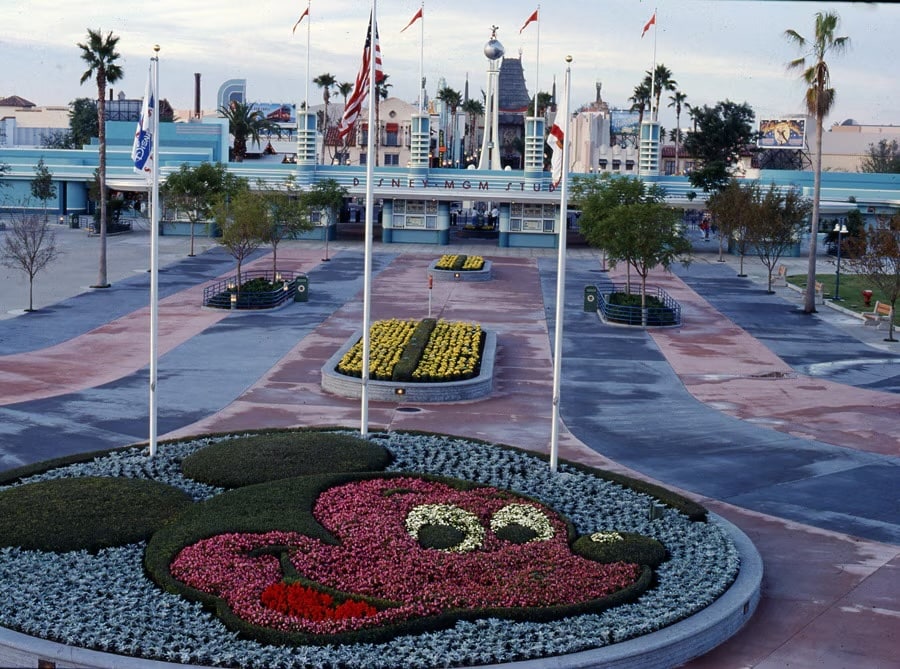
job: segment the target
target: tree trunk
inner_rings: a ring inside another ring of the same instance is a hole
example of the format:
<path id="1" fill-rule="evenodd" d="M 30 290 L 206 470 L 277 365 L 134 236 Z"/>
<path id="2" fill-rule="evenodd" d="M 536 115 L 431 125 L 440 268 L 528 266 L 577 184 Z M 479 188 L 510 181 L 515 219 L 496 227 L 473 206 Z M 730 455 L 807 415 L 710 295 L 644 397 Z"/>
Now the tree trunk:
<path id="1" fill-rule="evenodd" d="M 29 312 L 33 311 L 33 283 L 34 275 L 29 273 L 29 299 L 28 310 Z"/>
<path id="2" fill-rule="evenodd" d="M 819 211 L 819 204 L 821 185 L 822 144 L 823 118 L 822 114 L 818 113 L 816 119 L 816 154 L 814 172 L 813 200 L 810 227 L 810 236 L 807 281 L 803 311 L 808 314 L 816 312 L 815 301 L 816 257 Z"/>

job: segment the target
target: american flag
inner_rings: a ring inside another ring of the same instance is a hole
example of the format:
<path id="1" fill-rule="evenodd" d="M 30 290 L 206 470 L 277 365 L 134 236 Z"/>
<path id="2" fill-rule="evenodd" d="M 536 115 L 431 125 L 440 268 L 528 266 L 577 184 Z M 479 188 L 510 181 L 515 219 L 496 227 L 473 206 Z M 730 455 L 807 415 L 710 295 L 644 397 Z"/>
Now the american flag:
<path id="1" fill-rule="evenodd" d="M 339 129 L 339 135 L 342 140 L 353 128 L 368 94 L 370 86 L 369 73 L 370 69 L 373 38 L 373 22 L 371 14 L 363 54 L 362 64 L 357 76 L 354 89 L 346 105 Z M 378 37 L 377 22 L 374 27 L 375 80 L 377 84 L 384 80 L 381 52 Z"/>

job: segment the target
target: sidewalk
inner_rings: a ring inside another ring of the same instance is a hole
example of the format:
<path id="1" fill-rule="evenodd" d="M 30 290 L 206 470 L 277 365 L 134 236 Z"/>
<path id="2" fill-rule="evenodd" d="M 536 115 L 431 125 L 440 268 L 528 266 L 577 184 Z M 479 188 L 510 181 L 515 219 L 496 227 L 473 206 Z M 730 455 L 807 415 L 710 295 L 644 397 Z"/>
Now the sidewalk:
<path id="1" fill-rule="evenodd" d="M 785 333 L 784 313 L 794 308 L 779 295 L 748 302 L 733 315 L 752 322 L 737 323 L 710 304 L 719 288 L 747 294 L 748 288 L 732 284 L 731 267 L 703 254 L 685 274 L 653 277 L 685 302 L 685 327 L 656 333 L 606 326 L 582 310 L 583 286 L 603 279 L 595 252 L 572 248 L 567 259 L 561 457 L 659 480 L 692 496 L 743 529 L 758 546 L 766 564 L 762 604 L 749 624 L 731 640 L 688 667 L 855 667 L 870 669 L 895 666 L 893 636 L 900 610 L 900 517 L 896 497 L 900 395 L 806 379 L 774 354 L 770 346 L 790 344 L 795 366 L 825 338 L 830 356 L 845 343 L 825 311 L 789 331 L 791 342 L 763 341 L 764 328 Z M 161 430 L 165 437 L 202 431 L 297 425 L 359 425 L 359 402 L 324 395 L 318 384 L 319 367 L 361 322 L 361 244 L 331 244 L 332 261 L 323 264 L 321 245 L 299 242 L 279 247 L 279 257 L 311 274 L 310 302 L 268 314 L 229 315 L 204 326 L 205 311 L 190 309 L 192 288 L 174 292 L 166 308 L 185 307 L 166 318 L 172 343 L 160 362 Z M 495 393 L 487 400 L 447 405 L 406 407 L 372 402 L 370 428 L 419 429 L 503 442 L 537 451 L 548 450 L 552 401 L 550 368 L 555 292 L 556 251 L 486 247 L 469 246 L 494 260 L 495 280 L 487 284 L 435 283 L 432 308 L 436 316 L 477 319 L 500 333 Z M 62 447 L 81 451 L 145 440 L 147 380 L 143 362 L 131 360 L 103 382 L 88 376 L 106 365 L 107 346 L 78 346 L 81 337 L 71 342 L 78 354 L 55 358 L 47 373 L 82 389 L 55 397 L 37 388 L 31 401 L 21 402 L 13 379 L 0 383 L 0 419 L 5 427 L 0 468 L 61 454 Z M 376 245 L 372 318 L 427 314 L 426 266 L 448 247 Z M 10 378 L 33 384 L 33 371 L 43 351 L 0 357 Z M 140 315 L 117 319 L 108 334 L 119 341 L 146 337 Z M 871 435 L 863 431 L 876 414 L 861 418 L 857 393 L 889 412 Z M 830 413 L 800 402 L 808 384 L 820 397 L 838 400 Z M 749 379 L 759 371 L 782 371 L 795 379 Z M 170 266 L 172 279 L 194 275 L 180 263 Z M 888 381 L 893 363 L 874 363 Z M 123 266 L 130 247 L 117 247 Z M 73 374 L 72 356 L 85 366 Z M 879 359 L 897 355 L 873 348 Z M 759 396 L 747 393 L 758 386 L 768 389 Z M 716 343 L 697 349 L 696 340 Z M 842 429 L 825 429 L 825 419 Z M 13 320 L 29 323 L 32 313 Z M 9 322 L 0 322 L 0 340 Z"/>

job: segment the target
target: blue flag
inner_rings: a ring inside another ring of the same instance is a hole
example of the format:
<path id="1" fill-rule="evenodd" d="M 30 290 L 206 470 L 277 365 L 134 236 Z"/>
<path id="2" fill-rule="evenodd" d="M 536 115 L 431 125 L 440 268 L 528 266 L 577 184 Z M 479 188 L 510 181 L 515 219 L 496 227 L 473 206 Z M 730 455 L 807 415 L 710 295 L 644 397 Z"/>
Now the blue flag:
<path id="1" fill-rule="evenodd" d="M 134 163 L 134 170 L 139 173 L 143 173 L 149 180 L 153 177 L 153 146 L 154 142 L 153 129 L 154 116 L 157 112 L 157 93 L 153 90 L 152 71 L 148 74 L 148 78 L 140 116 L 134 139 L 132 151 L 132 159 Z"/>

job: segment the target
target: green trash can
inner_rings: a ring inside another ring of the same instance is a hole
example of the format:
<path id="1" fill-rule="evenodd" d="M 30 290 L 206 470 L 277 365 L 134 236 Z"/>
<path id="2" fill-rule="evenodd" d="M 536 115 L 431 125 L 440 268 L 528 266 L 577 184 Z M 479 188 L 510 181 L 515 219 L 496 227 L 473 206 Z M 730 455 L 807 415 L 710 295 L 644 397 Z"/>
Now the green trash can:
<path id="1" fill-rule="evenodd" d="M 308 276 L 303 275 L 296 278 L 295 281 L 296 285 L 294 297 L 294 302 L 304 302 L 308 301 L 309 293 L 308 294 L 309 281 Z"/>
<path id="2" fill-rule="evenodd" d="M 598 290 L 596 286 L 590 285 L 585 287 L 584 292 L 584 312 L 596 312 L 598 309 Z"/>
<path id="3" fill-rule="evenodd" d="M 79 219 L 79 215 L 76 213 L 71 213 L 69 219 L 69 225 L 71 229 L 78 229 L 80 226 Z"/>

